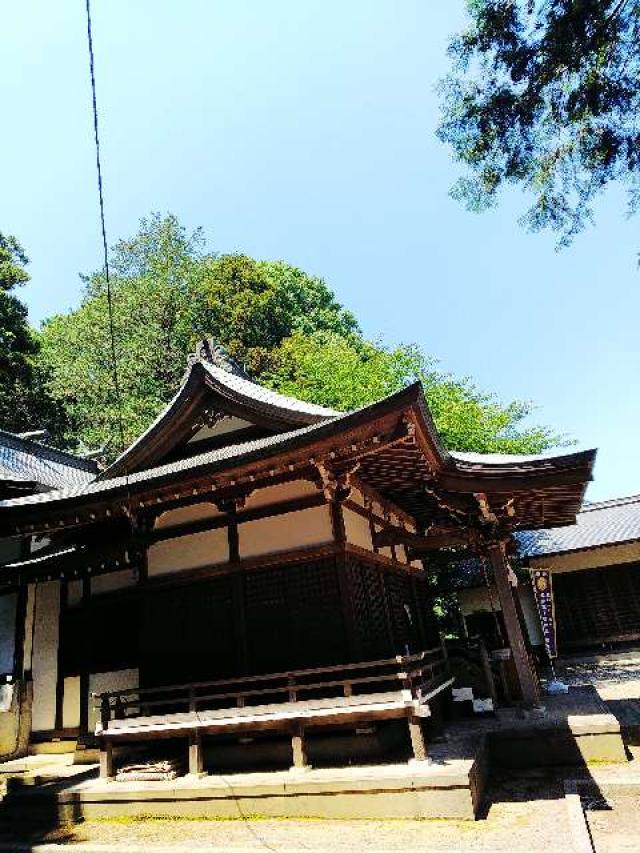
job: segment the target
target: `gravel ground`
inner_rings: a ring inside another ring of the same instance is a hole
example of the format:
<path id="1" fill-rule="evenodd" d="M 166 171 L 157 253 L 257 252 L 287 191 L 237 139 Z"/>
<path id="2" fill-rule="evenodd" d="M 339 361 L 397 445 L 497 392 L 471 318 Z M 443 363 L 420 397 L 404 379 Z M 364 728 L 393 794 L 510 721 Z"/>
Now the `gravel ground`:
<path id="1" fill-rule="evenodd" d="M 622 797 L 610 797 L 606 800 L 585 801 L 585 815 L 594 847 L 597 853 L 636 853 L 640 847 L 640 797 L 626 796 Z"/>
<path id="2" fill-rule="evenodd" d="M 570 686 L 594 685 L 599 692 L 606 694 L 612 693 L 617 696 L 637 698 L 640 694 L 640 650 L 628 650 L 623 652 L 578 658 L 567 659 L 558 664 L 557 670 L 559 677 Z"/>

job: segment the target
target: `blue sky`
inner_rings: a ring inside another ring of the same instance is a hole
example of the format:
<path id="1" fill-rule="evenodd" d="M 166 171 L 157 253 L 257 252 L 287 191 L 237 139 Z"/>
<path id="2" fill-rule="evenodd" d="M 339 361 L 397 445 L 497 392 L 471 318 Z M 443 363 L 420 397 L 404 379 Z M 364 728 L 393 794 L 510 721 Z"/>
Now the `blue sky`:
<path id="1" fill-rule="evenodd" d="M 366 334 L 389 342 L 418 342 L 450 372 L 468 376 L 503 399 L 529 398 L 539 406 L 535 418 L 577 439 L 579 447 L 600 447 L 591 499 L 640 492 L 640 327 L 640 228 L 624 215 L 624 198 L 614 190 L 599 207 L 596 226 L 579 236 L 572 248 L 556 253 L 554 235 L 528 235 L 516 224 L 527 200 L 514 191 L 494 212 L 470 214 L 447 196 L 459 171 L 435 135 L 439 111 L 434 86 L 447 69 L 446 39 L 462 22 L 463 1 L 288 0 L 92 0 L 100 109 L 109 242 L 134 233 L 139 219 L 153 210 L 173 211 L 187 227 L 203 226 L 211 249 L 242 250 L 260 258 L 282 258 L 325 278 L 360 319 Z M 83 0 L 27 0 L 3 5 L 0 74 L 3 81 L 3 132 L 0 136 L 0 229 L 18 235 L 30 255 L 32 283 L 23 291 L 33 323 L 77 303 L 81 286 L 78 275 L 101 266 Z"/>

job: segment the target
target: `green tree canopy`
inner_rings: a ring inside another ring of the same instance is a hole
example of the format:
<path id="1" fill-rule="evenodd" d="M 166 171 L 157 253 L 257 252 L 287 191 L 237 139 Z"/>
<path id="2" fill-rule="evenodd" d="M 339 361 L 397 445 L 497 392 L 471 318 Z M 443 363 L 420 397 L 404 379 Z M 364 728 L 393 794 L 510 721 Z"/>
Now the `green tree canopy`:
<path id="1" fill-rule="evenodd" d="M 471 209 L 481 210 L 495 203 L 499 190 L 506 184 L 522 185 L 535 199 L 522 220 L 531 230 L 550 228 L 560 233 L 560 244 L 566 244 L 591 219 L 594 199 L 611 181 L 619 181 L 628 188 L 630 210 L 635 210 L 640 202 L 640 2 L 636 0 L 467 0 L 468 26 L 451 41 L 449 48 L 453 69 L 441 84 L 443 116 L 438 136 L 452 146 L 456 159 L 469 168 L 451 192 Z"/>
<path id="2" fill-rule="evenodd" d="M 201 232 L 187 233 L 175 217 L 155 215 L 141 222 L 140 230 L 132 239 L 118 242 L 111 254 L 112 284 L 117 360 L 126 441 L 130 442 L 142 432 L 174 394 L 186 367 L 186 357 L 199 337 L 212 337 L 246 366 L 257 380 L 285 393 L 342 410 L 353 409 L 383 397 L 418 379 L 423 382 L 438 427 L 448 447 L 465 450 L 530 453 L 544 449 L 559 441 L 549 430 L 524 426 L 531 406 L 520 402 L 503 406 L 491 396 L 479 393 L 470 382 L 446 376 L 415 346 L 387 347 L 364 339 L 354 316 L 339 303 L 325 282 L 285 263 L 258 261 L 244 255 L 217 255 L 205 252 Z M 118 415 L 111 356 L 105 280 L 101 272 L 87 277 L 80 307 L 47 320 L 40 333 L 41 349 L 38 362 L 50 390 L 68 416 L 67 443 L 106 448 L 107 458 L 117 453 Z"/>
<path id="3" fill-rule="evenodd" d="M 467 379 L 457 379 L 438 370 L 436 362 L 428 358 L 416 345 L 404 345 L 389 349 L 354 336 L 348 339 L 334 333 L 319 333 L 308 335 L 298 333 L 285 340 L 274 354 L 272 370 L 263 376 L 265 383 L 278 390 L 299 398 L 342 410 L 359 408 L 401 389 L 411 382 L 421 381 L 438 431 L 445 445 L 451 450 L 481 452 L 536 454 L 565 441 L 546 427 L 528 427 L 525 422 L 533 411 L 530 403 L 518 401 L 503 405 L 493 395 L 482 393 Z"/>
<path id="4" fill-rule="evenodd" d="M 37 342 L 28 323 L 27 308 L 14 293 L 14 289 L 30 281 L 26 268 L 28 259 L 23 249 L 15 237 L 0 234 L 0 428 L 11 431 L 18 432 L 47 427 L 54 433 L 58 432 L 60 418 L 58 413 L 48 397 L 38 376 L 34 375 L 33 360 L 38 351 Z"/>
<path id="5" fill-rule="evenodd" d="M 129 443 L 143 431 L 173 395 L 186 368 L 186 357 L 200 337 L 212 336 L 257 377 L 281 341 L 296 330 L 331 329 L 345 334 L 357 329 L 356 319 L 337 302 L 325 282 L 283 262 L 259 262 L 243 255 L 216 255 L 205 252 L 201 231 L 188 234 L 174 216 L 155 214 L 141 221 L 138 233 L 131 239 L 119 241 L 111 252 L 110 263 L 115 340 L 125 439 Z M 39 335 L 42 349 L 40 363 L 52 394 L 68 414 L 67 443 L 78 441 L 91 449 L 105 446 L 107 457 L 117 452 L 119 410 L 115 389 L 109 334 L 106 285 L 102 271 L 86 277 L 80 307 L 65 314 L 59 314 L 46 321 Z"/>
<path id="6" fill-rule="evenodd" d="M 198 284 L 203 257 L 201 232 L 188 233 L 173 216 L 154 215 L 141 221 L 138 233 L 131 239 L 118 241 L 111 253 L 110 264 L 115 344 L 125 440 L 130 443 L 145 429 L 175 392 L 186 367 L 186 356 L 196 340 L 207 332 L 207 301 Z M 65 314 L 56 315 L 46 321 L 40 333 L 41 355 L 39 362 L 47 376 L 50 391 L 68 413 L 67 443 L 72 446 L 78 442 L 92 449 L 104 447 L 108 458 L 118 452 L 119 405 L 116 397 L 109 328 L 106 283 L 102 271 L 86 278 L 80 307 Z"/>
<path id="7" fill-rule="evenodd" d="M 360 333 L 355 317 L 337 302 L 333 293 L 324 281 L 282 261 L 257 261 L 245 255 L 236 254 L 207 259 L 204 265 L 202 282 L 209 306 L 209 327 L 234 358 L 243 363 L 250 373 L 258 376 L 270 365 L 273 351 L 287 338 L 296 333 L 307 335 L 317 331 L 333 332 L 341 336 Z"/>

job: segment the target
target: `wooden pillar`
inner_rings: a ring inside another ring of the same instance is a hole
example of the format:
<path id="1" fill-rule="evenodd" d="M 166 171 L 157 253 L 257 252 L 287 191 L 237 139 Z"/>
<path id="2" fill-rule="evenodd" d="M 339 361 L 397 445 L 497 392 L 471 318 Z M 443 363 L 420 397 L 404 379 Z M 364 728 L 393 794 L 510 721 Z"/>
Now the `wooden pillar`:
<path id="1" fill-rule="evenodd" d="M 423 761 L 427 760 L 427 747 L 422 729 L 421 720 L 418 716 L 411 714 L 408 718 L 408 725 L 414 759 L 416 761 Z"/>
<path id="2" fill-rule="evenodd" d="M 519 619 L 512 586 L 509 577 L 509 566 L 505 551 L 505 542 L 496 542 L 489 545 L 487 549 L 488 556 L 491 563 L 508 639 L 512 654 L 523 700 L 528 704 L 536 704 L 539 700 L 539 685 L 528 655 L 521 624 Z"/>
<path id="3" fill-rule="evenodd" d="M 204 766 L 201 733 L 197 730 L 190 731 L 189 740 L 189 775 L 202 775 Z"/>
<path id="4" fill-rule="evenodd" d="M 64 680 L 64 648 L 65 638 L 64 634 L 65 622 L 65 618 L 68 605 L 68 583 L 66 579 L 59 580 L 60 590 L 58 624 L 57 670 L 56 687 L 55 722 L 55 729 L 59 731 L 63 729 Z"/>
<path id="5" fill-rule="evenodd" d="M 292 750 L 292 769 L 303 769 L 308 768 L 308 764 L 306 748 L 304 736 L 304 728 L 300 723 L 294 725 L 291 736 Z"/>
<path id="6" fill-rule="evenodd" d="M 114 777 L 113 756 L 113 749 L 111 740 L 101 736 L 100 741 L 100 778 L 105 779 L 110 779 Z"/>
<path id="7" fill-rule="evenodd" d="M 488 653 L 484 642 L 481 637 L 478 640 L 478 645 L 480 658 L 483 672 L 488 692 L 493 704 L 495 710 L 498 706 L 498 698 Z"/>
<path id="8" fill-rule="evenodd" d="M 84 643 L 81 653 L 81 670 L 79 674 L 80 694 L 80 703 L 79 726 L 81 735 L 88 733 L 89 727 L 90 678 L 91 666 L 90 621 L 90 600 L 91 594 L 89 577 L 83 577 L 82 584 L 81 608 Z"/>
<path id="9" fill-rule="evenodd" d="M 20 579 L 17 591 L 16 611 L 15 620 L 15 629 L 14 658 L 13 671 L 15 678 L 20 679 L 24 678 L 24 653 L 25 637 L 27 617 L 28 591 L 28 584 Z"/>

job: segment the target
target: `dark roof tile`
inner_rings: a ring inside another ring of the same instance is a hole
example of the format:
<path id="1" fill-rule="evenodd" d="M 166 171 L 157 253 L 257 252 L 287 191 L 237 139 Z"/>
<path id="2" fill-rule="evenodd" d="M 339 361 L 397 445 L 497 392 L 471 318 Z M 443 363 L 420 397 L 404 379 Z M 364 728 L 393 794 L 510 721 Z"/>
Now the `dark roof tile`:
<path id="1" fill-rule="evenodd" d="M 522 555 L 526 557 L 535 557 L 558 554 L 608 545 L 619 544 L 640 539 L 640 495 L 636 495 L 593 503 L 585 503 L 576 518 L 576 524 L 564 527 L 534 531 L 524 531 L 516 534 Z"/>

